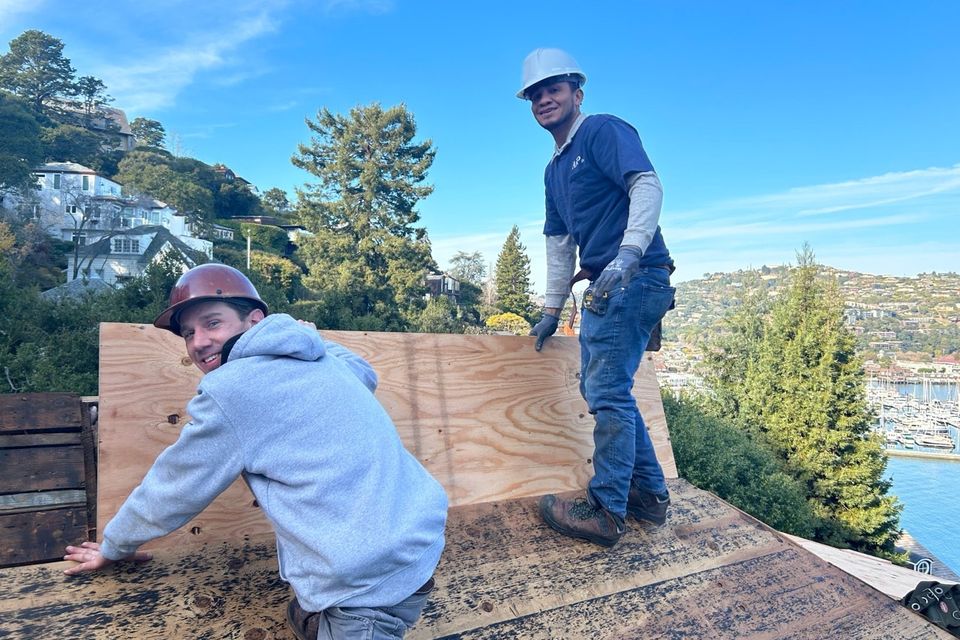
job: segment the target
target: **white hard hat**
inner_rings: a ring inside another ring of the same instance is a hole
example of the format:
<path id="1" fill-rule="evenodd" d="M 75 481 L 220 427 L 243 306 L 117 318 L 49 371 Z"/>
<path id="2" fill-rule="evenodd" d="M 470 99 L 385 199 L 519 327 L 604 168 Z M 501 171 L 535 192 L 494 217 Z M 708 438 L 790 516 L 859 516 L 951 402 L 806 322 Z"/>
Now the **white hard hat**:
<path id="1" fill-rule="evenodd" d="M 562 50 L 553 48 L 539 48 L 530 53 L 523 62 L 523 85 L 517 94 L 518 98 L 525 99 L 525 93 L 532 86 L 548 78 L 567 75 L 575 76 L 581 85 L 586 83 L 586 76 L 574 58 Z"/>

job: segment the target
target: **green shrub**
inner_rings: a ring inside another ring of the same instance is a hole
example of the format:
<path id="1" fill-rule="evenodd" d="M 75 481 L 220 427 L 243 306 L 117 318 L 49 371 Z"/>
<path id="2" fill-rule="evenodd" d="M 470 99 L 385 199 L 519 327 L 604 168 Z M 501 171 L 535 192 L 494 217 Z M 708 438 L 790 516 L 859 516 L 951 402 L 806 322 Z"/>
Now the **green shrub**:
<path id="1" fill-rule="evenodd" d="M 679 474 L 694 485 L 715 494 L 777 530 L 804 537 L 813 536 L 817 520 L 808 504 L 805 486 L 784 471 L 773 453 L 731 424 L 705 413 L 691 400 L 677 398 L 665 391 L 663 401 Z"/>
<path id="2" fill-rule="evenodd" d="M 245 237 L 250 236 L 252 245 L 274 253 L 282 254 L 285 252 L 288 242 L 288 236 L 286 231 L 278 227 L 248 223 L 241 223 L 240 227 L 241 231 L 242 241 L 245 242 Z"/>

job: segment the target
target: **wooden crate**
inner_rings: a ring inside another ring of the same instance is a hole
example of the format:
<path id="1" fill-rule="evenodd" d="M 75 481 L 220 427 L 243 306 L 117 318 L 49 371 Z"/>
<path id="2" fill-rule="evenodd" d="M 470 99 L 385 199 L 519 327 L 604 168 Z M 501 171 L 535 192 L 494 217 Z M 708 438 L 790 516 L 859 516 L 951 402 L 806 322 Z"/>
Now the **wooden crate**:
<path id="1" fill-rule="evenodd" d="M 87 407 L 78 395 L 64 393 L 0 394 L 0 566 L 4 566 L 60 559 L 65 543 L 78 543 L 93 537 L 95 524 L 95 494 L 96 472 L 93 429 Z"/>

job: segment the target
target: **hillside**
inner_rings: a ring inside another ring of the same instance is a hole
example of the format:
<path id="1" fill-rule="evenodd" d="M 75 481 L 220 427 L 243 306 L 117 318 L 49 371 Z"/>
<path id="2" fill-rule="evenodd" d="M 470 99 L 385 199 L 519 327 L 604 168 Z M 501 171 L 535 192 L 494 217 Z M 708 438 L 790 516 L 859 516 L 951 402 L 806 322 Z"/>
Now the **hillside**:
<path id="1" fill-rule="evenodd" d="M 858 346 L 865 355 L 911 354 L 920 358 L 932 358 L 960 352 L 960 273 L 926 273 L 913 277 L 882 276 L 839 270 L 824 265 L 820 271 L 821 277 L 835 281 L 843 298 L 847 323 L 858 337 Z M 664 322 L 666 341 L 677 341 L 696 346 L 715 331 L 721 318 L 737 305 L 744 292 L 754 286 L 764 287 L 775 295 L 785 286 L 790 267 L 764 267 L 758 269 L 709 274 L 706 278 L 679 283 L 677 287 L 677 308 L 668 314 Z"/>

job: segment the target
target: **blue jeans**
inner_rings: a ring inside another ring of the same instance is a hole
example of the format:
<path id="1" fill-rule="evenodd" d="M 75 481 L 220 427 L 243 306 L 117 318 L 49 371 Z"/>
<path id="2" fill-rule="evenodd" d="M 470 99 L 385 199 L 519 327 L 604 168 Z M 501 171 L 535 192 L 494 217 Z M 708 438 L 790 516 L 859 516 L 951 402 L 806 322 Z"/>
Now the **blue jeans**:
<path id="1" fill-rule="evenodd" d="M 654 327 L 661 320 L 673 301 L 675 289 L 670 286 L 668 269 L 658 268 L 640 268 L 627 287 L 616 288 L 610 292 L 603 315 L 584 310 L 580 328 L 581 364 L 580 389 L 591 413 L 595 415 L 594 444 L 594 475 L 589 484 L 589 490 L 595 500 L 608 511 L 625 518 L 627 500 L 631 483 L 638 489 L 660 494 L 666 491 L 664 476 L 647 429 L 631 391 L 635 375 Z"/>
<path id="2" fill-rule="evenodd" d="M 332 607 L 321 612 L 322 617 L 318 634 L 318 640 L 389 640 L 402 639 L 405 632 L 418 620 L 430 591 L 423 593 L 415 593 L 396 605 L 388 607 L 365 608 L 361 607 Z"/>

